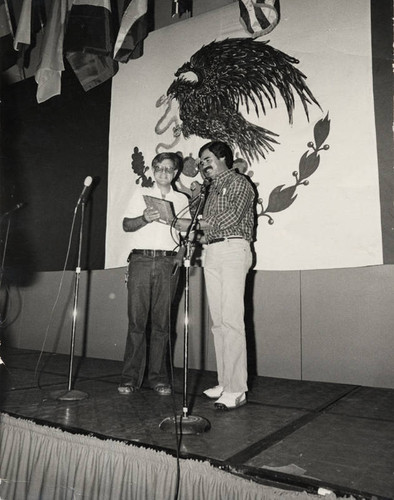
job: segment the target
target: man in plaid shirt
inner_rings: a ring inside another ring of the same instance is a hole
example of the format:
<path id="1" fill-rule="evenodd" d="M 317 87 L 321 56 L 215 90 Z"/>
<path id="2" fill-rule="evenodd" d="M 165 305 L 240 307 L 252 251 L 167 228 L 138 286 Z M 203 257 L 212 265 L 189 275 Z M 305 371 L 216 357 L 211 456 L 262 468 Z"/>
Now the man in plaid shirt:
<path id="1" fill-rule="evenodd" d="M 235 409 L 246 403 L 247 379 L 247 363 L 244 315 L 244 297 L 246 276 L 252 264 L 251 244 L 254 236 L 255 220 L 255 191 L 250 180 L 233 169 L 233 155 L 229 145 L 215 141 L 204 145 L 199 151 L 200 169 L 204 177 L 211 181 L 199 228 L 204 231 L 205 243 L 205 253 L 204 272 L 209 308 L 211 314 L 218 375 L 218 385 L 204 391 L 204 395 L 215 400 L 215 408 L 219 410 Z"/>

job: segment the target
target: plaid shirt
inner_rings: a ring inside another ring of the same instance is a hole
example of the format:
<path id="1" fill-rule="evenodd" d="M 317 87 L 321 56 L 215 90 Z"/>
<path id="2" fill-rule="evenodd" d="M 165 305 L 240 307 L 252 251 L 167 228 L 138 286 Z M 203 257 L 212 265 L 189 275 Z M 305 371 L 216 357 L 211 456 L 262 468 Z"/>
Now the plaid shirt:
<path id="1" fill-rule="evenodd" d="M 218 175 L 211 183 L 203 212 L 203 219 L 211 225 L 212 229 L 204 231 L 208 242 L 218 238 L 232 236 L 241 236 L 248 241 L 252 241 L 255 220 L 254 215 L 254 203 L 255 193 L 251 184 L 245 177 L 234 170 L 227 170 Z"/>

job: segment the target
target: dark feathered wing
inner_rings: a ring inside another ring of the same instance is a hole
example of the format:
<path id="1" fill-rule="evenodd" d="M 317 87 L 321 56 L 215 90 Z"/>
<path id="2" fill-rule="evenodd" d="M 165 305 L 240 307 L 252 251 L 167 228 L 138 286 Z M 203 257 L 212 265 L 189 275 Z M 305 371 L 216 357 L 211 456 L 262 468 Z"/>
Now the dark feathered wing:
<path id="1" fill-rule="evenodd" d="M 265 114 L 268 102 L 269 108 L 276 107 L 278 92 L 285 102 L 290 122 L 292 122 L 293 111 L 295 104 L 294 91 L 298 95 L 303 105 L 305 112 L 308 118 L 308 104 L 319 104 L 305 83 L 306 76 L 293 65 L 300 61 L 272 47 L 266 42 L 258 42 L 250 38 L 234 38 L 208 44 L 197 51 L 190 59 L 190 67 L 203 77 L 200 89 L 201 95 L 209 95 L 217 106 L 229 106 L 237 108 L 239 104 L 245 104 L 248 110 L 251 102 L 255 108 L 255 112 L 259 113 L 258 103 Z"/>
<path id="2" fill-rule="evenodd" d="M 178 100 L 183 134 L 186 138 L 193 134 L 208 139 L 224 140 L 234 147 L 238 147 L 247 159 L 260 156 L 265 157 L 265 151 L 273 150 L 272 143 L 277 143 L 275 133 L 246 121 L 238 111 L 239 105 L 245 105 L 248 112 L 252 105 L 257 114 L 261 111 L 265 114 L 268 106 L 272 108 L 277 106 L 278 97 L 282 98 L 286 106 L 290 122 L 292 124 L 295 95 L 299 96 L 308 118 L 308 105 L 319 104 L 305 83 L 306 77 L 293 65 L 299 62 L 292 57 L 272 47 L 265 42 L 258 42 L 250 38 L 235 38 L 211 43 L 198 50 L 176 73 L 179 78 L 174 81 L 166 93 L 171 97 Z M 182 73 L 193 72 L 199 77 L 197 82 L 182 78 Z"/>

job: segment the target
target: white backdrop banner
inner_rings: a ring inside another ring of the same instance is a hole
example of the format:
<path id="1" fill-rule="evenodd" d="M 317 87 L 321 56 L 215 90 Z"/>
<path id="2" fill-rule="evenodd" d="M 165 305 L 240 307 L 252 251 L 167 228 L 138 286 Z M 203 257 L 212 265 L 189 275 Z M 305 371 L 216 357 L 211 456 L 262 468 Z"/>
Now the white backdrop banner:
<path id="1" fill-rule="evenodd" d="M 236 109 L 247 121 L 276 133 L 272 151 L 249 156 L 239 148 L 234 149 L 241 170 L 251 177 L 258 190 L 258 223 L 255 246 L 258 270 L 297 270 L 367 266 L 383 264 L 378 172 L 374 114 L 369 0 L 281 0 L 281 23 L 268 35 L 259 38 L 252 43 L 266 43 L 300 62 L 292 64 L 307 77 L 305 82 L 318 102 L 308 104 L 309 122 L 299 95 L 294 91 L 294 108 L 291 122 L 279 90 L 275 88 L 276 107 L 271 107 L 267 97 L 263 97 L 264 113 L 259 102 L 257 112 L 252 104 L 248 110 L 244 102 Z M 121 66 L 113 79 L 110 131 L 106 255 L 106 268 L 125 266 L 127 257 L 132 247 L 132 237 L 122 231 L 122 220 L 127 202 L 134 190 L 149 184 L 152 177 L 150 166 L 152 158 L 159 152 L 168 151 L 179 152 L 187 159 L 187 174 L 180 177 L 186 187 L 200 176 L 192 177 L 194 163 L 199 147 L 208 141 L 201 132 L 205 123 L 214 126 L 209 116 L 210 98 L 225 80 L 224 74 L 231 80 L 251 64 L 250 54 L 246 49 L 244 58 L 238 51 L 233 61 L 223 57 L 217 62 L 222 83 L 216 83 L 202 76 L 202 84 L 207 86 L 203 102 L 194 102 L 193 94 L 183 100 L 166 98 L 167 91 L 176 78 L 175 72 L 205 45 L 227 39 L 245 38 L 245 33 L 239 21 L 238 3 L 224 7 L 151 33 L 145 41 L 143 57 Z M 212 63 L 207 56 L 199 67 L 207 70 Z M 195 116 L 185 115 L 185 106 L 199 111 Z"/>

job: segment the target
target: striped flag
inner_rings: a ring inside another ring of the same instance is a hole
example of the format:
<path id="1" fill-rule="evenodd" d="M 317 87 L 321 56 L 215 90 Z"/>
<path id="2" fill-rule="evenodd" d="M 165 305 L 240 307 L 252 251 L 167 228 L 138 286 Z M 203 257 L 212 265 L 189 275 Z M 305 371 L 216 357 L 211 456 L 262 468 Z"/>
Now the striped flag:
<path id="1" fill-rule="evenodd" d="M 245 30 L 255 38 L 266 34 L 270 32 L 275 28 L 279 21 L 280 17 L 279 0 L 239 0 L 240 16 L 240 21 Z"/>
<path id="2" fill-rule="evenodd" d="M 31 45 L 31 22 L 32 4 L 32 0 L 23 0 L 21 11 L 16 32 L 14 42 L 14 50 L 20 50 L 22 45 Z"/>
<path id="3" fill-rule="evenodd" d="M 115 39 L 110 0 L 74 0 L 68 20 L 64 43 L 64 52 L 69 63 L 85 91 L 93 88 L 114 76 L 118 69 L 118 63 L 111 58 Z"/>
<path id="4" fill-rule="evenodd" d="M 46 23 L 46 13 L 45 4 L 40 0 L 23 0 L 14 40 L 14 49 L 19 52 L 18 65 L 23 72 L 23 67 L 28 67 L 30 63 L 30 54 L 36 43 L 37 34 L 42 30 Z"/>
<path id="5" fill-rule="evenodd" d="M 21 50 L 23 45 L 34 46 L 36 39 L 36 34 L 43 28 L 46 23 L 46 13 L 45 4 L 40 0 L 23 0 L 23 1 L 14 40 L 14 49 L 17 51 Z"/>
<path id="6" fill-rule="evenodd" d="M 35 79 L 38 85 L 36 98 L 39 103 L 43 102 L 61 93 L 61 74 L 64 70 L 63 55 L 63 45 L 66 16 L 72 5 L 72 0 L 59 0 L 52 2 L 48 17 L 48 21 L 44 31 L 44 37 L 41 46 L 40 57 L 40 61 L 35 75 Z"/>
<path id="7" fill-rule="evenodd" d="M 148 17 L 148 0 L 131 0 L 122 17 L 121 24 L 115 45 L 114 52 L 114 60 L 124 63 L 131 59 L 136 59 L 142 55 L 142 43 L 148 34 L 149 30 Z"/>
<path id="8" fill-rule="evenodd" d="M 7 0 L 0 0 L 0 71 L 4 71 L 14 65 L 16 61 L 16 55 L 13 49 L 13 42 L 14 30 L 12 21 L 13 19 L 13 13 L 10 11 L 11 5 L 8 4 Z"/>

